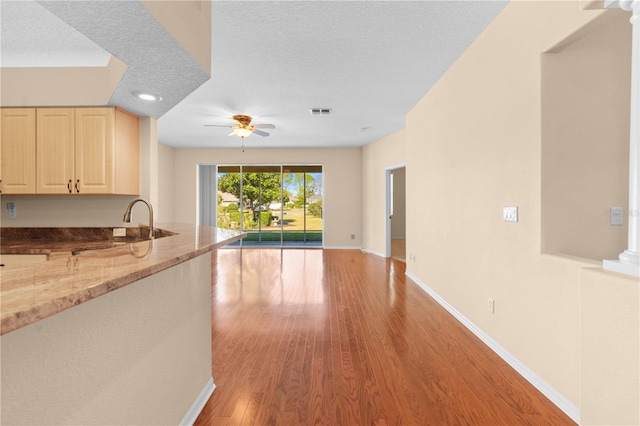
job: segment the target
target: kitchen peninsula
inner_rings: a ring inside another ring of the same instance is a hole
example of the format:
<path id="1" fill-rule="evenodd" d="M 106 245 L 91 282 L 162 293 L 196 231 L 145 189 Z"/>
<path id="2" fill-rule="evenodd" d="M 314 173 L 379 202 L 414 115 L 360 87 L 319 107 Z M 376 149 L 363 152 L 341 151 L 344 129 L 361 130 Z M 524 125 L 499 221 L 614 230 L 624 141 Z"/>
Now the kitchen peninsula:
<path id="1" fill-rule="evenodd" d="M 0 253 L 5 254 L 45 254 L 48 260 L 26 265 L 8 265 L 0 268 L 1 352 L 0 374 L 2 385 L 1 424 L 167 424 L 192 423 L 214 388 L 211 369 L 211 251 L 244 237 L 244 233 L 237 231 L 188 225 L 159 224 L 158 239 L 117 241 L 112 239 L 90 241 L 79 239 L 77 231 L 56 239 L 21 239 L 19 231 L 8 228 L 3 229 Z M 50 229 L 47 234 L 65 231 Z"/>

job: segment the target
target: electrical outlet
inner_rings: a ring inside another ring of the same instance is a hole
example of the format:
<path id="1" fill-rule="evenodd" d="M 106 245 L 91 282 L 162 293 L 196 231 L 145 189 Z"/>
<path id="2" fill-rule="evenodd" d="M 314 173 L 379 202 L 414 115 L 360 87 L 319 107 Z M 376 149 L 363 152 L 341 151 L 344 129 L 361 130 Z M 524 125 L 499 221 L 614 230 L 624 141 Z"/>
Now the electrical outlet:
<path id="1" fill-rule="evenodd" d="M 621 226 L 623 225 L 623 221 L 624 209 L 621 207 L 611 207 L 610 212 L 610 224 L 614 226 Z"/>
<path id="2" fill-rule="evenodd" d="M 350 237 L 353 241 L 354 240 L 356 236 L 355 234 L 351 234 Z"/>
<path id="3" fill-rule="evenodd" d="M 126 237 L 126 228 L 113 228 L 113 237 Z"/>
<path id="4" fill-rule="evenodd" d="M 495 313 L 495 301 L 491 298 L 489 298 L 488 301 L 488 309 L 492 315 L 493 314 Z"/>
<path id="5" fill-rule="evenodd" d="M 17 215 L 17 214 L 14 202 L 8 202 L 6 206 L 8 211 L 8 215 L 9 219 L 16 219 Z"/>

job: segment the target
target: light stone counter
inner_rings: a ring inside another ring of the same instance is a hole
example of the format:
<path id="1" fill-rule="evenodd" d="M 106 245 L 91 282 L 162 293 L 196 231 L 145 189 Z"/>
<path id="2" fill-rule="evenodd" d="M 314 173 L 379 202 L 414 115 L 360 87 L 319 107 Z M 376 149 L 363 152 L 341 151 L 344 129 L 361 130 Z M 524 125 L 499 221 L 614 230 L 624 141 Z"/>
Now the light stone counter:
<path id="1" fill-rule="evenodd" d="M 240 231 L 178 224 L 159 224 L 157 228 L 176 234 L 152 240 L 129 243 L 117 243 L 101 241 L 90 243 L 83 241 L 42 239 L 3 243 L 0 249 L 1 253 L 45 253 L 49 255 L 49 261 L 23 266 L 6 266 L 0 268 L 0 287 L 1 335 L 5 334 L 110 292 L 180 263 L 242 238 L 244 234 Z M 80 249 L 76 255 L 71 254 Z"/>

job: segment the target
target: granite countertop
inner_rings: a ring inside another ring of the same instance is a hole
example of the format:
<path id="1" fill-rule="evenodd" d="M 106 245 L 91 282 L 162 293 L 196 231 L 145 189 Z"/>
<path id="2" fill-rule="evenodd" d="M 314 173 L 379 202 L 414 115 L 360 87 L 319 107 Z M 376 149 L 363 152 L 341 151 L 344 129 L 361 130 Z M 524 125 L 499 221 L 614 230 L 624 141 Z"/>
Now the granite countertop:
<path id="1" fill-rule="evenodd" d="M 157 238 L 153 240 L 141 240 L 146 228 L 128 228 L 127 238 L 113 238 L 109 235 L 111 228 L 21 228 L 21 232 L 3 227 L 0 254 L 48 254 L 48 261 L 29 265 L 0 267 L 0 289 L 1 335 L 5 334 L 95 298 L 242 238 L 246 235 L 240 231 L 181 224 L 157 224 Z M 87 230 L 102 232 L 91 236 L 84 235 Z"/>

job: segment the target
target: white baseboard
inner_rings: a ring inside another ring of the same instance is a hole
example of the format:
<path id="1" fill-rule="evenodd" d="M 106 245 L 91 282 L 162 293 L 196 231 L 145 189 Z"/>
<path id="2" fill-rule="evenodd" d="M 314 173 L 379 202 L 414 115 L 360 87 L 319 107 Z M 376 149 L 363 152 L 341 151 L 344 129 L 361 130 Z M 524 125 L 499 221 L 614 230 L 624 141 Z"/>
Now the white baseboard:
<path id="1" fill-rule="evenodd" d="M 405 274 L 438 303 L 481 340 L 491 349 L 528 381 L 576 423 L 580 424 L 580 412 L 578 408 L 519 360 L 503 348 L 492 338 L 463 315 L 409 271 Z"/>
<path id="2" fill-rule="evenodd" d="M 216 387 L 212 378 L 211 377 L 183 419 L 180 423 L 181 426 L 192 426 L 207 402 L 208 402 Z"/>
<path id="3" fill-rule="evenodd" d="M 372 250 L 366 248 L 362 248 L 362 251 L 366 253 L 372 254 L 383 258 L 386 258 L 385 254 L 383 253 Z"/>

